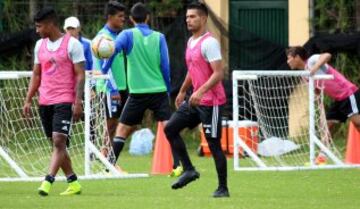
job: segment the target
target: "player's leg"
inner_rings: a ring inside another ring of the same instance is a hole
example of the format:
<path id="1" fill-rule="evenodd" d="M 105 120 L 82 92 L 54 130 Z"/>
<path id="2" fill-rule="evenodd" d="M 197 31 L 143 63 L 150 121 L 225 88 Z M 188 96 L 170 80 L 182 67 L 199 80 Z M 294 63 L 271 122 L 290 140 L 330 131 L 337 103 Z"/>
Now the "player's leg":
<path id="1" fill-rule="evenodd" d="M 81 192 L 81 186 L 77 180 L 77 177 L 73 170 L 72 166 L 71 159 L 68 152 L 66 150 L 65 155 L 65 156 L 62 166 L 61 164 L 61 169 L 62 169 L 64 173 L 67 178 L 67 182 L 69 183 L 67 190 L 62 193 L 61 194 L 61 195 L 65 195 L 80 194 Z"/>
<path id="2" fill-rule="evenodd" d="M 53 132 L 52 143 L 53 141 L 53 148 L 52 155 L 49 168 L 49 173 L 50 175 L 55 177 L 58 171 L 63 164 L 63 163 L 65 159 L 66 148 L 66 144 L 67 136 L 63 134 L 59 133 Z"/>
<path id="3" fill-rule="evenodd" d="M 119 123 L 119 119 L 123 110 L 128 97 L 128 93 L 125 91 L 119 91 L 120 99 L 118 103 L 116 103 L 116 108 L 112 113 L 113 118 L 111 118 L 111 120 L 109 124 L 109 131 L 110 139 L 114 139 L 115 134 L 117 127 Z M 116 141 L 111 140 L 114 155 L 112 163 L 115 165 L 118 158 L 122 150 L 124 145 L 124 141 L 120 140 L 119 141 L 117 137 Z M 126 136 L 126 137 L 130 135 L 134 129 L 133 127 L 120 127 L 121 129 L 119 132 L 120 136 Z M 119 171 L 123 172 L 121 168 L 119 166 L 115 166 L 117 167 Z M 122 129 L 125 133 L 120 133 Z"/>
<path id="4" fill-rule="evenodd" d="M 210 107 L 200 106 L 196 108 L 199 113 L 202 124 L 204 134 L 208 144 L 214 160 L 218 178 L 218 187 L 214 193 L 213 192 L 213 197 L 229 197 L 229 194 L 227 184 L 227 164 L 225 155 L 221 147 L 221 129 L 222 131 L 221 122 L 221 117 L 222 107 L 216 106 Z"/>
<path id="5" fill-rule="evenodd" d="M 172 148 L 178 156 L 184 169 L 184 171 L 180 177 L 172 184 L 172 189 L 177 189 L 181 188 L 185 186 L 192 181 L 196 180 L 200 175 L 195 169 L 191 161 L 187 151 L 186 146 L 181 136 L 180 137 L 180 132 L 187 127 L 192 128 L 196 127 L 200 123 L 200 119 L 195 111 L 189 107 L 188 103 L 183 103 L 176 112 L 172 115 L 170 119 L 167 123 L 164 130 L 168 140 Z"/>
<path id="6" fill-rule="evenodd" d="M 181 166 L 180 159 L 179 155 L 175 152 L 177 151 L 171 147 L 171 149 L 173 160 L 173 167 L 172 171 L 169 175 L 169 177 L 179 177 L 183 172 L 183 167 Z"/>
<path id="7" fill-rule="evenodd" d="M 77 177 L 72 168 L 71 161 L 71 160 L 67 151 L 66 148 L 67 135 L 65 135 L 61 133 L 53 133 L 53 153 L 50 166 L 49 171 L 50 174 L 55 176 L 60 167 L 63 171 L 66 177 L 69 184 L 68 188 L 65 192 L 61 193 L 61 195 L 65 195 L 80 194 L 81 190 L 81 187 L 77 180 Z"/>
<path id="8" fill-rule="evenodd" d="M 107 103 L 106 107 L 107 111 L 107 129 L 109 134 L 109 138 L 112 139 L 114 137 L 117 125 L 118 125 L 118 120 L 121 114 L 123 101 L 122 95 L 121 95 L 119 91 L 119 94 L 113 95 L 107 94 L 106 99 Z"/>
<path id="9" fill-rule="evenodd" d="M 103 141 L 103 145 L 101 149 L 101 152 L 105 158 L 106 157 L 109 161 L 110 163 L 114 164 L 115 162 L 115 149 L 116 151 L 114 144 L 112 140 L 115 135 L 116 128 L 118 124 L 118 119 L 114 117 L 112 118 L 107 118 L 106 122 L 107 130 L 105 134 L 104 135 Z"/>
<path id="10" fill-rule="evenodd" d="M 354 93 L 354 94 L 350 96 L 351 112 L 349 115 L 350 116 L 349 118 L 353 124 L 354 124 L 358 131 L 359 130 L 360 132 L 360 117 L 359 113 L 360 103 L 360 90 L 359 90 Z"/>
<path id="11" fill-rule="evenodd" d="M 334 127 L 335 125 L 339 123 L 339 121 L 333 120 L 328 120 L 327 123 L 327 125 L 330 132 Z"/>
<path id="12" fill-rule="evenodd" d="M 39 112 L 43 128 L 46 135 L 50 142 L 52 143 L 52 131 L 53 131 L 52 127 L 52 123 L 53 119 L 54 109 L 52 105 L 48 106 L 41 106 L 40 104 L 39 108 Z M 39 194 L 45 196 L 50 192 L 51 186 L 55 180 L 55 176 L 48 173 L 38 189 Z"/>
<path id="13" fill-rule="evenodd" d="M 62 162 L 61 168 L 63 171 L 65 175 L 66 176 L 70 176 L 75 173 L 74 172 L 72 168 L 72 164 L 71 159 L 67 150 L 66 150 L 63 163 Z"/>
<path id="14" fill-rule="evenodd" d="M 101 149 L 101 153 L 102 153 L 104 157 L 108 158 L 111 163 L 113 163 L 115 158 L 115 157 L 112 145 L 113 144 L 112 140 L 114 136 L 118 122 L 118 118 L 120 117 L 121 109 L 120 111 L 121 105 L 120 97 L 119 95 L 115 95 L 111 96 L 110 93 L 106 93 L 106 96 L 104 96 L 104 101 L 106 112 L 106 124 L 107 128 L 104 134 L 103 139 L 103 145 Z"/>
<path id="15" fill-rule="evenodd" d="M 67 190 L 60 195 L 65 195 L 80 194 L 81 190 L 81 186 L 77 180 L 77 176 L 73 170 L 70 157 L 67 151 L 67 144 L 69 139 L 69 135 L 71 127 L 72 117 L 72 104 L 59 104 L 54 106 L 53 132 L 53 156 L 51 162 L 50 169 L 50 173 L 52 172 L 56 173 L 59 168 L 58 165 L 62 169 L 67 179 L 68 185 L 69 183 Z"/>
<path id="16" fill-rule="evenodd" d="M 358 117 L 355 116 L 358 115 L 359 111 L 358 106 L 360 99 L 360 92 L 358 91 L 343 100 L 333 102 L 330 107 L 326 114 L 328 125 L 329 130 L 331 130 L 335 124 L 342 122 L 343 124 L 349 117 L 352 122 L 353 120 L 356 122 L 358 118 Z M 327 162 L 327 157 L 325 153 L 321 151 L 320 151 L 316 159 L 315 160 L 315 164 L 320 165 L 326 164 Z M 324 141 L 322 138 L 322 142 L 328 147 L 330 146 L 330 140 Z"/>
<path id="17" fill-rule="evenodd" d="M 329 131 L 331 131 L 335 125 L 341 122 L 345 122 L 347 118 L 341 111 L 342 106 L 343 106 L 342 102 L 336 101 L 334 101 L 330 106 L 327 111 L 326 114 L 326 118 L 327 124 Z M 324 144 L 328 144 L 328 142 L 323 139 L 322 140 Z"/>
<path id="18" fill-rule="evenodd" d="M 135 129 L 136 125 L 141 123 L 144 113 L 147 108 L 148 102 L 149 102 L 146 96 L 142 95 L 129 95 L 127 100 L 121 113 L 120 120 L 118 124 L 116 129 L 115 136 L 113 139 L 113 145 L 115 156 L 115 163 L 116 163 L 123 149 L 125 142 L 128 137 L 133 131 Z"/>
<path id="19" fill-rule="evenodd" d="M 154 116 L 157 121 L 163 122 L 164 127 L 166 126 L 167 122 L 170 118 L 171 116 L 170 99 L 167 93 L 163 92 L 165 93 L 158 93 L 150 95 L 150 100 L 149 109 L 153 111 L 154 112 Z M 180 158 L 175 150 L 172 146 L 171 149 L 173 160 L 173 169 L 169 176 L 170 177 L 179 177 L 183 172 L 183 168 L 180 163 Z"/>
<path id="20" fill-rule="evenodd" d="M 360 131 L 360 114 L 355 114 L 350 117 L 350 121 L 354 124 L 358 131 Z"/>
<path id="21" fill-rule="evenodd" d="M 113 118 L 109 118 L 107 121 L 107 129 L 109 134 L 109 138 L 113 138 L 115 134 L 116 128 L 118 124 L 118 118 L 114 117 Z"/>

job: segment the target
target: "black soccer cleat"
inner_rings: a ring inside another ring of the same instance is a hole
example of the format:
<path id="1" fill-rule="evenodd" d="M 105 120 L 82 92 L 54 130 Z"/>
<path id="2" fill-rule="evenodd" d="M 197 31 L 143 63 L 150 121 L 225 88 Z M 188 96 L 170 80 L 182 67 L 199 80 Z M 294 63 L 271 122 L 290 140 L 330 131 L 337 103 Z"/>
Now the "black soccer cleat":
<path id="1" fill-rule="evenodd" d="M 215 198 L 230 197 L 230 195 L 227 187 L 220 187 L 222 186 L 218 187 L 216 191 L 213 193 L 213 197 Z"/>
<path id="2" fill-rule="evenodd" d="M 172 189 L 177 189 L 181 188 L 185 186 L 189 183 L 193 181 L 194 181 L 200 177 L 200 173 L 195 170 L 186 170 L 188 171 L 184 171 L 182 175 L 177 179 L 178 180 L 171 185 Z"/>

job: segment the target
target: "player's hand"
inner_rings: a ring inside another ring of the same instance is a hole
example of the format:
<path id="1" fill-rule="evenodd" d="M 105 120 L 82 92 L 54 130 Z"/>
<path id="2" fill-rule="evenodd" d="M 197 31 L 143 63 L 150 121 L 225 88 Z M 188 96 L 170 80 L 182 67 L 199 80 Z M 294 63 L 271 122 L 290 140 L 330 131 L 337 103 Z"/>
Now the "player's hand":
<path id="1" fill-rule="evenodd" d="M 306 65 L 304 68 L 304 70 L 309 72 L 311 77 L 312 75 L 313 77 L 314 73 L 312 69 L 311 67 L 310 69 L 310 67 Z"/>
<path id="2" fill-rule="evenodd" d="M 75 103 L 73 106 L 73 119 L 74 121 L 78 121 L 81 117 L 82 111 L 82 104 L 80 103 Z"/>
<path id="3" fill-rule="evenodd" d="M 121 95 L 119 94 L 115 94 L 117 95 L 112 95 L 111 98 L 112 100 L 116 100 L 120 101 L 121 99 Z"/>
<path id="4" fill-rule="evenodd" d="M 23 108 L 23 116 L 27 118 L 31 116 L 31 102 L 25 102 Z"/>
<path id="5" fill-rule="evenodd" d="M 92 75 L 103 75 L 101 71 L 99 70 L 92 70 L 91 73 L 92 71 Z"/>
<path id="6" fill-rule="evenodd" d="M 191 96 L 189 100 L 190 105 L 193 106 L 197 106 L 199 105 L 201 100 L 203 96 L 203 94 L 199 91 L 195 91 L 197 92 L 194 92 Z"/>
<path id="7" fill-rule="evenodd" d="M 91 90 L 90 96 L 91 100 L 95 99 L 96 97 L 96 92 L 93 90 Z"/>
<path id="8" fill-rule="evenodd" d="M 180 105 L 181 105 L 185 98 L 186 94 L 185 92 L 179 92 L 175 100 L 175 105 L 177 109 L 178 109 Z"/>
<path id="9" fill-rule="evenodd" d="M 316 71 L 314 70 L 310 70 L 310 76 L 314 76 L 316 73 Z"/>

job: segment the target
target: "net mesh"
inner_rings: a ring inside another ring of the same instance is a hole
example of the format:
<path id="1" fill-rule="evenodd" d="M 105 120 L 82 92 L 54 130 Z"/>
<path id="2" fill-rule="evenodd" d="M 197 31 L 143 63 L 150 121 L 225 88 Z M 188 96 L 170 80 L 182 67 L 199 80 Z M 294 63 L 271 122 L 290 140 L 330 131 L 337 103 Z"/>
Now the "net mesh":
<path id="1" fill-rule="evenodd" d="M 22 108 L 30 79 L 29 77 L 24 77 L 16 79 L 2 79 L 0 74 L 0 145 L 3 151 L 30 177 L 40 177 L 47 173 L 48 165 L 49 165 L 52 148 L 50 140 L 45 135 L 40 120 L 37 102 L 37 96 L 32 99 L 31 116 L 27 118 L 22 117 Z M 96 95 L 92 93 L 90 105 L 91 106 L 90 127 L 90 140 L 99 150 L 103 145 L 104 137 L 108 137 L 106 127 L 104 99 L 104 95 L 100 94 Z M 68 150 L 71 158 L 74 171 L 79 175 L 84 175 L 85 160 L 84 119 L 80 121 L 72 124 L 71 130 L 70 143 Z M 0 156 L 0 178 L 17 177 L 19 176 L 4 158 Z M 90 173 L 101 175 L 105 167 L 90 151 Z M 61 171 L 58 175 L 62 175 Z"/>
<path id="2" fill-rule="evenodd" d="M 238 108 L 239 112 L 238 119 L 245 126 L 238 128 L 248 130 L 246 131 L 240 131 L 240 138 L 245 141 L 251 150 L 264 162 L 266 166 L 277 167 L 296 166 L 294 167 L 304 166 L 310 163 L 309 104 L 309 88 L 308 81 L 303 76 L 279 75 L 258 75 L 256 80 L 238 80 L 236 86 L 238 93 Z M 316 81 L 315 105 L 314 106 L 315 118 L 315 136 L 339 159 L 343 159 L 344 145 L 335 144 L 330 135 L 326 121 L 325 112 L 323 101 L 323 92 L 322 88 L 324 80 L 323 81 Z M 243 158 L 239 160 L 242 167 L 253 166 L 257 166 L 255 162 L 250 158 Z M 315 145 L 315 157 L 320 153 L 324 153 Z M 326 164 L 334 164 L 329 158 Z M 247 156 L 247 153 L 241 152 L 242 156 Z"/>

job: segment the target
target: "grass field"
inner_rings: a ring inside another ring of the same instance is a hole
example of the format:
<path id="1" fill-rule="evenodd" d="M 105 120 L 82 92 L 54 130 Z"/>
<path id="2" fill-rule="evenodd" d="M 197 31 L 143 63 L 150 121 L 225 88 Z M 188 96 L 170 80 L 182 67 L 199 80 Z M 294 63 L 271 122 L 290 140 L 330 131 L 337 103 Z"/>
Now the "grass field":
<path id="1" fill-rule="evenodd" d="M 0 208 L 9 208 L 24 209 L 31 208 L 58 209 L 70 208 L 99 209 L 103 208 L 144 209 L 148 208 L 154 209 L 201 208 L 228 209 L 226 208 L 248 209 L 358 209 L 360 205 L 360 170 L 356 169 L 346 170 L 330 170 L 287 172 L 233 172 L 232 167 L 232 160 L 228 159 L 229 186 L 231 197 L 224 199 L 215 199 L 210 196 L 216 187 L 217 181 L 212 159 L 197 157 L 192 150 L 192 158 L 201 175 L 200 180 L 190 184 L 182 190 L 172 191 L 169 187 L 174 179 L 164 176 L 151 176 L 150 178 L 134 179 L 82 181 L 83 193 L 77 196 L 63 197 L 58 195 L 67 187 L 66 182 L 56 182 L 49 196 L 41 197 L 35 192 L 40 183 L 28 182 L 5 183 L 0 181 Z M 125 152 L 121 160 L 124 168 L 131 172 L 149 172 L 151 165 L 151 157 L 131 157 Z"/>

